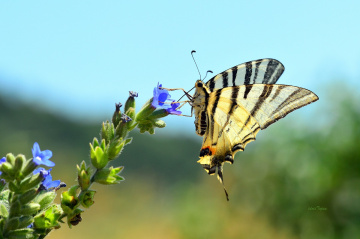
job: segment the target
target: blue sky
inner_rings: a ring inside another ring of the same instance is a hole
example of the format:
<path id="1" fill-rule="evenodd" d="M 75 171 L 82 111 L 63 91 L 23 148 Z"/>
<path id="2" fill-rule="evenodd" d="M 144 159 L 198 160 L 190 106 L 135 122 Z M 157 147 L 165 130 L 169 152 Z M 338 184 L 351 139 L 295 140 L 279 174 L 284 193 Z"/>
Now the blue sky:
<path id="1" fill-rule="evenodd" d="M 284 64 L 286 69 L 279 83 L 299 86 L 310 89 L 319 95 L 321 100 L 326 85 L 335 80 L 348 80 L 350 85 L 356 85 L 360 76 L 360 19 L 359 15 L 360 1 L 323 1 L 220 1 L 137 1 L 0 1 L 0 8 L 0 94 L 11 99 L 19 99 L 76 119 L 103 120 L 111 117 L 115 102 L 125 102 L 129 90 L 139 91 L 138 107 L 152 96 L 152 91 L 158 81 L 166 87 L 191 89 L 198 78 L 198 74 L 190 54 L 194 48 L 197 52 L 196 57 L 200 70 L 204 73 L 208 70 L 218 73 L 242 62 L 268 57 L 278 59 Z M 174 129 L 181 125 L 194 129 L 193 119 L 173 116 L 166 119 L 168 125 Z M 309 106 L 300 110 L 300 114 L 313 106 Z M 174 98 L 180 96 L 181 92 L 173 94 Z M 190 106 L 183 111 L 190 112 Z"/>

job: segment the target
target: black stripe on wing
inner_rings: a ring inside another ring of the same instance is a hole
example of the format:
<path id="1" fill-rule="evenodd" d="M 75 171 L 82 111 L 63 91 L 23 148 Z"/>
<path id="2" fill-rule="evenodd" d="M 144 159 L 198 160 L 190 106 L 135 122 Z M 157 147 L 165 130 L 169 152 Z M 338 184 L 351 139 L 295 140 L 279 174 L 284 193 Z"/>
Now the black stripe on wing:
<path id="1" fill-rule="evenodd" d="M 233 67 L 211 78 L 206 84 L 211 92 L 215 91 L 216 89 L 220 89 L 231 86 L 247 85 L 254 84 L 275 84 L 285 69 L 281 62 L 274 59 L 266 58 L 253 61 L 246 62 L 242 64 Z"/>

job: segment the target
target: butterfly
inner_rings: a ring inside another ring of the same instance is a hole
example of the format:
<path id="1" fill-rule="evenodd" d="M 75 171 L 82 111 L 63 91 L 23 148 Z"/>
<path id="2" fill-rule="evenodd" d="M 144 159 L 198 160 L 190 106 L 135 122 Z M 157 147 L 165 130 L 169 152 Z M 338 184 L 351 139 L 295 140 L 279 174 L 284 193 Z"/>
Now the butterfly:
<path id="1" fill-rule="evenodd" d="M 198 161 L 210 176 L 216 174 L 218 179 L 223 185 L 223 166 L 225 162 L 233 163 L 236 152 L 244 150 L 247 144 L 255 140 L 255 138 L 260 129 L 265 129 L 270 125 L 295 110 L 313 102 L 318 100 L 317 96 L 309 90 L 295 86 L 275 84 L 284 71 L 284 65 L 275 59 L 266 58 L 247 62 L 233 67 L 215 76 L 205 83 L 198 79 L 195 84 L 195 93 L 190 99 L 190 104 L 195 115 L 195 122 L 196 133 L 204 138 Z M 227 201 L 230 199 L 224 186 Z"/>

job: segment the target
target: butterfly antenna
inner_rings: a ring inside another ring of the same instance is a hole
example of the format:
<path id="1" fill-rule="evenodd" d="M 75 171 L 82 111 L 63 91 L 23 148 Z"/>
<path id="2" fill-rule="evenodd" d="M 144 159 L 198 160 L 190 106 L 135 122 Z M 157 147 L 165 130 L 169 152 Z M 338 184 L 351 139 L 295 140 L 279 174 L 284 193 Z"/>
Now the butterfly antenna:
<path id="1" fill-rule="evenodd" d="M 200 81 L 202 79 L 201 74 L 200 72 L 197 64 L 193 54 L 197 52 L 194 50 L 192 50 L 191 53 L 193 60 L 195 64 L 200 77 Z"/>
<path id="2" fill-rule="evenodd" d="M 202 80 L 201 78 L 201 74 L 200 72 L 197 64 L 193 54 L 197 52 L 194 50 L 192 50 L 191 53 L 193 60 L 195 64 L 200 77 L 200 80 Z M 195 86 L 192 88 L 183 95 L 178 101 L 180 101 L 184 96 L 189 94 L 189 92 L 195 88 Z"/>
<path id="3" fill-rule="evenodd" d="M 204 81 L 205 80 L 208 73 L 213 73 L 213 71 L 209 70 L 206 72 L 205 78 L 204 76 L 204 79 L 201 80 Z"/>

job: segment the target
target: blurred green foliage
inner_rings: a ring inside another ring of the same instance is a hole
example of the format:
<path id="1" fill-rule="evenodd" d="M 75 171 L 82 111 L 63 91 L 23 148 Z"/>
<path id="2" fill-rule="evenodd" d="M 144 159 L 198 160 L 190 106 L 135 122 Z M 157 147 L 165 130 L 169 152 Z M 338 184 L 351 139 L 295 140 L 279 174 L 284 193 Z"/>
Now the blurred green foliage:
<path id="1" fill-rule="evenodd" d="M 296 114 L 297 118 L 288 117 L 258 135 L 257 141 L 248 145 L 245 151 L 238 153 L 233 166 L 226 164 L 224 168 L 225 184 L 230 194 L 230 202 L 226 201 L 221 185 L 217 182 L 216 177 L 209 177 L 197 162 L 201 141 L 200 137 L 184 136 L 178 132 L 167 132 L 166 128 L 157 130 L 156 135 L 140 134 L 133 134 L 134 140 L 124 151 L 120 158 L 114 162 L 114 166 L 125 166 L 123 173 L 126 181 L 117 186 L 95 187 L 97 191 L 94 207 L 83 215 L 83 221 L 71 230 L 65 226 L 51 234 L 49 238 L 187 238 L 191 239 L 214 238 L 321 238 L 331 239 L 360 237 L 360 118 L 359 97 L 344 88 L 340 96 L 335 87 L 327 90 L 327 94 L 317 103 L 310 106 L 317 110 L 305 115 Z M 0 156 L 9 153 L 23 153 L 30 157 L 32 144 L 37 140 L 43 149 L 51 149 L 54 155 L 53 159 L 57 164 L 52 173 L 54 179 L 61 179 L 71 186 L 76 174 L 75 165 L 88 158 L 89 152 L 88 144 L 98 133 L 102 122 L 91 125 L 67 120 L 57 115 L 53 115 L 29 105 L 19 104 L 13 105 L 0 100 L 0 152 Z"/>

